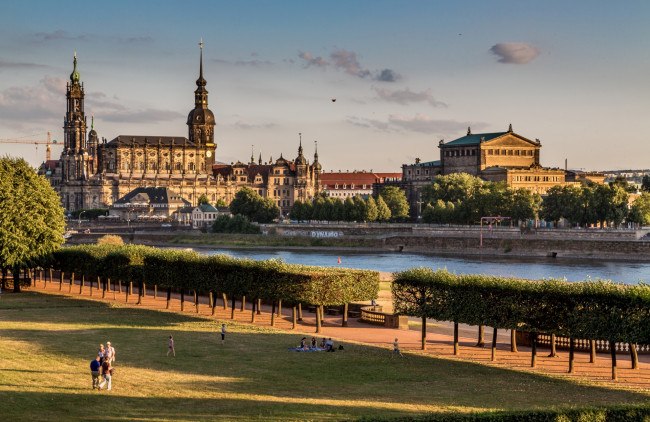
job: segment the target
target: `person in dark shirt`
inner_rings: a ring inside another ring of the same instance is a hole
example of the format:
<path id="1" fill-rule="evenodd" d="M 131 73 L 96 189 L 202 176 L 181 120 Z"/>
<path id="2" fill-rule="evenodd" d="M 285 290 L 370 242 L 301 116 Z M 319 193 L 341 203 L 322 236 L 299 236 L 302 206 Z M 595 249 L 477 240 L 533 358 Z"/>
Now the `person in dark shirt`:
<path id="1" fill-rule="evenodd" d="M 99 382 L 101 363 L 101 359 L 99 355 L 90 363 L 90 367 L 92 378 L 92 388 L 95 389 L 99 386 Z"/>
<path id="2" fill-rule="evenodd" d="M 111 378 L 111 373 L 112 367 L 109 361 L 105 360 L 101 365 L 102 373 L 104 380 L 99 384 L 98 389 L 100 390 L 102 389 L 104 385 L 108 384 L 107 387 L 107 391 L 111 391 L 112 387 Z"/>

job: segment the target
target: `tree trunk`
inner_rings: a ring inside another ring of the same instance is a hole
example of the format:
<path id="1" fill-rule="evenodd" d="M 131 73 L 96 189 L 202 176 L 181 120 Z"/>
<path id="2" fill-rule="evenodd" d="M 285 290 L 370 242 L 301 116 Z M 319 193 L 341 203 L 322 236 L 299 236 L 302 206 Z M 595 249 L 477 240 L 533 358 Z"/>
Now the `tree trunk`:
<path id="1" fill-rule="evenodd" d="M 277 316 L 280 317 L 281 317 L 282 311 L 281 313 L 282 305 L 282 300 L 280 299 L 279 298 L 278 303 Z"/>
<path id="2" fill-rule="evenodd" d="M 74 282 L 74 277 L 75 279 L 74 272 L 72 272 L 70 277 L 69 288 L 69 292 L 67 293 L 71 293 Z"/>
<path id="3" fill-rule="evenodd" d="M 144 288 L 144 283 L 140 282 L 138 284 L 138 299 L 136 304 L 141 305 L 142 303 L 142 299 L 144 295 L 144 291 L 143 286 Z"/>
<path id="4" fill-rule="evenodd" d="M 51 268 L 49 268 L 49 280 L 52 285 L 53 282 L 53 269 Z M 45 286 L 46 288 L 47 283 L 46 281 Z"/>
<path id="5" fill-rule="evenodd" d="M 133 294 L 133 282 L 131 281 L 130 280 L 128 288 L 130 296 L 131 295 Z"/>
<path id="6" fill-rule="evenodd" d="M 21 292 L 20 283 L 20 269 L 15 269 L 13 270 L 12 270 L 14 282 L 13 291 L 15 293 L 19 293 Z"/>
<path id="7" fill-rule="evenodd" d="M 256 313 L 256 301 L 254 300 L 251 302 L 252 306 L 251 319 L 251 323 L 255 323 Z"/>
<path id="8" fill-rule="evenodd" d="M 321 321 L 321 325 L 324 325 L 324 306 L 322 305 L 318 308 L 320 312 Z"/>
<path id="9" fill-rule="evenodd" d="M 60 271 L 59 278 L 60 285 L 59 286 L 59 291 L 62 291 L 62 287 L 64 279 L 64 272 L 62 271 Z"/>
<path id="10" fill-rule="evenodd" d="M 125 293 L 126 303 L 128 303 L 129 293 L 130 295 L 130 289 L 128 287 L 125 289 Z"/>
<path id="11" fill-rule="evenodd" d="M 303 321 L 302 314 L 301 302 L 300 304 L 299 302 L 298 307 L 298 321 Z"/>
<path id="12" fill-rule="evenodd" d="M 98 283 L 102 282 L 101 283 L 102 293 L 102 298 L 105 298 L 107 287 L 107 285 L 106 278 L 98 277 Z"/>
<path id="13" fill-rule="evenodd" d="M 590 340 L 590 363 L 595 363 L 596 361 L 596 344 L 595 340 Z"/>
<path id="14" fill-rule="evenodd" d="M 2 268 L 2 280 L 1 289 L 6 290 L 7 268 Z"/>
<path id="15" fill-rule="evenodd" d="M 612 380 L 617 380 L 617 375 L 616 354 L 615 341 L 610 341 L 609 343 L 611 356 L 612 366 Z"/>
<path id="16" fill-rule="evenodd" d="M 344 305 L 342 321 L 342 327 L 347 327 L 348 325 L 348 303 L 345 303 Z"/>
<path id="17" fill-rule="evenodd" d="M 90 295 L 92 298 L 93 292 L 93 282 L 91 277 L 89 280 L 89 285 Z M 99 286 L 99 283 L 98 284 Z"/>
<path id="18" fill-rule="evenodd" d="M 225 293 L 222 293 L 223 307 L 224 310 L 228 309 L 227 308 L 227 297 Z"/>
<path id="19" fill-rule="evenodd" d="M 478 329 L 478 340 L 476 346 L 477 347 L 484 347 L 484 326 L 482 325 L 480 325 Z"/>
<path id="20" fill-rule="evenodd" d="M 516 331 L 517 330 L 513 329 L 511 331 L 511 352 L 516 353 L 518 353 L 516 341 Z"/>
<path id="21" fill-rule="evenodd" d="M 121 279 L 119 279 L 118 282 L 118 293 L 121 294 L 122 292 L 122 286 Z"/>
<path id="22" fill-rule="evenodd" d="M 320 333 L 321 331 L 321 323 L 322 325 L 321 318 L 321 314 L 319 310 L 319 307 L 317 307 L 316 312 L 316 333 Z"/>
<path id="23" fill-rule="evenodd" d="M 116 300 L 117 290 L 116 292 L 115 285 L 115 280 L 113 283 L 113 290 L 112 288 L 113 294 L 113 299 Z M 108 280 L 108 285 L 110 289 L 110 277 Z"/>
<path id="24" fill-rule="evenodd" d="M 231 296 L 231 319 L 235 320 L 235 310 L 236 302 L 234 294 L 232 295 Z"/>
<path id="25" fill-rule="evenodd" d="M 197 291 L 195 289 L 194 292 L 194 297 L 195 303 L 196 313 L 199 313 L 200 312 L 199 295 Z"/>
<path id="26" fill-rule="evenodd" d="M 184 293 L 184 289 L 182 288 L 180 289 L 181 303 L 181 312 L 185 311 L 184 310 L 184 298 L 185 300 Z"/>
<path id="27" fill-rule="evenodd" d="M 548 357 L 558 357 L 557 353 L 556 352 L 556 336 L 555 334 L 551 334 L 551 341 L 550 339 L 551 347 L 551 351 Z"/>
<path id="28" fill-rule="evenodd" d="M 216 291 L 213 295 L 213 292 L 210 292 L 210 294 L 213 299 L 212 303 L 211 301 L 212 312 L 211 313 L 213 317 L 216 313 L 217 300 L 216 299 Z"/>
<path id="29" fill-rule="evenodd" d="M 531 367 L 534 368 L 536 367 L 537 344 L 537 333 L 531 333 L 531 340 L 532 344 L 531 351 Z"/>
<path id="30" fill-rule="evenodd" d="M 261 299 L 259 298 L 258 297 L 257 302 L 256 311 L 257 315 L 261 315 Z"/>
<path id="31" fill-rule="evenodd" d="M 209 291 L 209 296 L 208 294 L 209 302 L 209 307 L 212 308 L 213 308 L 213 295 L 212 291 Z"/>
<path id="32" fill-rule="evenodd" d="M 153 295 L 154 301 L 157 297 L 157 284 L 155 284 L 154 287 Z"/>
<path id="33" fill-rule="evenodd" d="M 426 350 L 427 332 L 427 324 L 426 317 L 422 317 L 421 328 L 421 348 L 422 350 Z"/>
<path id="34" fill-rule="evenodd" d="M 79 295 L 81 295 L 82 294 L 85 282 L 85 275 L 83 274 L 81 275 L 80 284 Z"/>
<path id="35" fill-rule="evenodd" d="M 171 295 L 172 289 L 173 288 L 169 287 L 167 289 L 166 307 L 166 309 L 169 309 L 170 307 Z"/>
<path id="36" fill-rule="evenodd" d="M 297 311 L 296 306 L 293 306 L 292 309 L 292 329 L 295 329 L 296 327 L 296 315 Z"/>
<path id="37" fill-rule="evenodd" d="M 454 355 L 459 355 L 459 324 L 456 322 L 454 322 L 454 336 L 453 345 Z"/>
<path id="38" fill-rule="evenodd" d="M 275 326 L 275 316 L 276 304 L 275 300 L 272 300 L 272 304 L 271 319 L 271 325 L 272 327 Z"/>
<path id="39" fill-rule="evenodd" d="M 242 296 L 241 304 L 241 308 L 240 310 L 242 313 L 245 309 L 245 305 L 246 297 L 244 296 Z"/>
<path id="40" fill-rule="evenodd" d="M 637 345 L 633 343 L 629 343 L 628 345 L 630 353 L 631 361 L 631 369 L 635 370 L 638 369 L 638 356 L 636 346 Z"/>
<path id="41" fill-rule="evenodd" d="M 572 374 L 574 372 L 575 350 L 575 340 L 574 338 L 570 338 L 569 361 L 569 368 L 568 373 Z"/>
<path id="42" fill-rule="evenodd" d="M 496 354 L 497 334 L 497 329 L 495 326 L 493 329 L 493 334 L 491 348 L 491 361 L 496 361 Z"/>

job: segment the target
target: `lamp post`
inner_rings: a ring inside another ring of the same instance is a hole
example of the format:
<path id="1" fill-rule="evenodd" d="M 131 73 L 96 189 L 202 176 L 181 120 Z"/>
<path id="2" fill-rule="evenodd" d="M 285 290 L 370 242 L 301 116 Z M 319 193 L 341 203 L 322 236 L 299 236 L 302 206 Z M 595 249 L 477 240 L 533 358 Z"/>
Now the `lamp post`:
<path id="1" fill-rule="evenodd" d="M 81 215 L 87 211 L 85 210 L 84 210 L 80 212 L 78 218 L 78 226 L 82 225 L 81 224 Z"/>

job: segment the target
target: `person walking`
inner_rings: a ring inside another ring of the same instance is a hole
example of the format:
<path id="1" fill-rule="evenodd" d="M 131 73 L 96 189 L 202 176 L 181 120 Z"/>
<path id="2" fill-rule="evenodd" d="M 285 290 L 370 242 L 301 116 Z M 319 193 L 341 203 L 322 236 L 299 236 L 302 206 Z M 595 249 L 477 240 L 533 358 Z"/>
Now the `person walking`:
<path id="1" fill-rule="evenodd" d="M 91 360 L 90 367 L 92 379 L 92 386 L 93 390 L 97 388 L 99 385 L 99 381 L 101 365 L 101 359 L 99 355 L 92 361 Z"/>
<path id="2" fill-rule="evenodd" d="M 224 344 L 226 331 L 226 327 L 225 324 L 222 324 L 221 333 L 221 338 L 222 344 Z"/>
<path id="3" fill-rule="evenodd" d="M 106 341 L 106 345 L 105 357 L 107 361 L 108 360 L 111 365 L 112 365 L 115 360 L 115 348 L 113 347 L 112 346 L 110 341 Z"/>
<path id="4" fill-rule="evenodd" d="M 98 352 L 98 355 L 100 359 L 100 363 L 103 363 L 104 359 L 105 361 L 106 351 L 103 344 L 100 344 Z"/>
<path id="5" fill-rule="evenodd" d="M 169 337 L 169 343 L 168 350 L 166 356 L 168 356 L 171 350 L 172 353 L 175 358 L 175 353 L 173 336 L 171 334 Z"/>
<path id="6" fill-rule="evenodd" d="M 392 359 L 396 353 L 399 354 L 400 357 L 404 357 L 399 349 L 398 338 L 395 338 L 394 342 L 393 343 L 394 348 L 392 353 L 391 358 Z"/>
<path id="7" fill-rule="evenodd" d="M 111 391 L 112 387 L 111 378 L 112 378 L 111 373 L 112 367 L 109 360 L 107 359 L 102 363 L 101 368 L 102 374 L 105 380 L 101 382 L 98 387 L 98 390 L 102 390 L 103 386 L 107 384 L 107 391 Z"/>

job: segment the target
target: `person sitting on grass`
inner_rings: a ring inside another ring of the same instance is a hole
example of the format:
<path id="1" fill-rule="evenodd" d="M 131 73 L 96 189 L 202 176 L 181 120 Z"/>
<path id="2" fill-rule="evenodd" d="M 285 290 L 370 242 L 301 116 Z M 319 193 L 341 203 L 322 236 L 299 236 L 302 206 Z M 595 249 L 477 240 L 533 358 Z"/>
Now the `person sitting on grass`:
<path id="1" fill-rule="evenodd" d="M 326 344 L 326 338 L 323 337 L 319 345 L 320 348 L 323 349 L 325 348 Z"/>
<path id="2" fill-rule="evenodd" d="M 306 337 L 303 337 L 300 342 L 300 345 L 298 347 L 299 349 L 304 350 L 306 347 Z"/>
<path id="3" fill-rule="evenodd" d="M 324 347 L 324 349 L 328 352 L 334 352 L 334 344 L 331 338 L 330 338 L 325 342 Z"/>
<path id="4" fill-rule="evenodd" d="M 317 347 L 317 341 L 314 336 L 313 338 L 312 336 L 310 347 L 312 349 L 316 349 Z"/>

